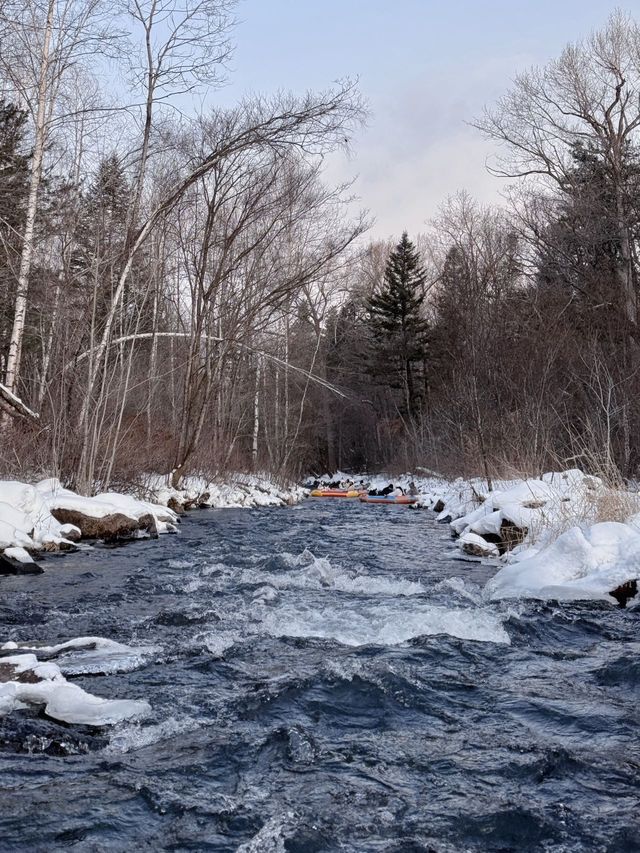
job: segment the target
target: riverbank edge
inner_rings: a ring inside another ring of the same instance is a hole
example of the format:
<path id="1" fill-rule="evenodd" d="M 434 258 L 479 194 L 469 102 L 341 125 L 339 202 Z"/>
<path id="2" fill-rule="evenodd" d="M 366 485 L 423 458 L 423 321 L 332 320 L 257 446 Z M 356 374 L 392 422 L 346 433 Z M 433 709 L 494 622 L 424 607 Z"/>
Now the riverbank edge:
<path id="1" fill-rule="evenodd" d="M 209 480 L 203 477 L 186 477 L 181 490 L 170 488 L 167 476 L 148 475 L 125 491 L 99 493 L 90 497 L 80 495 L 66 488 L 55 478 L 44 479 L 32 484 L 11 480 L 0 481 L 0 574 L 40 573 L 42 569 L 37 561 L 47 553 L 77 550 L 81 541 L 122 542 L 177 532 L 181 516 L 196 508 L 241 509 L 290 506 L 304 499 L 309 492 L 300 485 L 277 483 L 267 475 L 235 474 L 222 480 Z"/>

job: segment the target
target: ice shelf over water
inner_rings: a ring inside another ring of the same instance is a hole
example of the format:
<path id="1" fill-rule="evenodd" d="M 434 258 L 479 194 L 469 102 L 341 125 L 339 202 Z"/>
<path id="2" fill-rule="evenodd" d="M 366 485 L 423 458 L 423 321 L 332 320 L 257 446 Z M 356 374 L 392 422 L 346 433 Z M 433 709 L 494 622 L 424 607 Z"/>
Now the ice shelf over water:
<path id="1" fill-rule="evenodd" d="M 45 714 L 55 720 L 75 725 L 104 726 L 144 717 L 150 712 L 150 706 L 146 701 L 123 699 L 106 699 L 87 692 L 77 685 L 68 681 L 63 674 L 63 666 L 50 660 L 41 661 L 38 656 L 49 657 L 71 651 L 84 650 L 94 655 L 85 668 L 74 666 L 72 660 L 68 671 L 83 672 L 98 672 L 121 671 L 112 660 L 98 664 L 97 656 L 117 652 L 121 656 L 127 655 L 135 657 L 140 651 L 100 638 L 79 638 L 59 645 L 24 651 L 13 642 L 1 646 L 4 653 L 0 658 L 0 717 L 23 708 L 42 707 Z"/>

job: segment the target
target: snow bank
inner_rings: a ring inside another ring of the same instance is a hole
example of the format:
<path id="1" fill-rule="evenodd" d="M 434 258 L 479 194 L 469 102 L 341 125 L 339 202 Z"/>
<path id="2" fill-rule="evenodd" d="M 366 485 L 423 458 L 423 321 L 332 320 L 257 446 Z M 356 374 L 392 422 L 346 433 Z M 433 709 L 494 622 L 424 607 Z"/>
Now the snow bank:
<path id="1" fill-rule="evenodd" d="M 539 547 L 552 542 L 565 530 L 576 524 L 596 521 L 600 506 L 610 492 L 600 479 L 575 470 L 546 474 L 541 478 L 534 478 L 496 482 L 491 492 L 479 481 L 457 481 L 452 490 L 442 498 L 442 508 L 438 519 L 450 522 L 452 531 L 458 538 L 459 547 L 463 550 L 470 537 L 480 537 L 498 548 L 501 555 L 507 552 L 520 553 L 535 545 Z"/>
<path id="2" fill-rule="evenodd" d="M 112 700 L 96 696 L 67 681 L 57 663 L 39 661 L 37 655 L 59 651 L 90 639 L 98 643 L 102 642 L 108 646 L 109 641 L 98 638 L 82 638 L 69 644 L 25 652 L 17 648 L 15 643 L 7 643 L 1 649 L 16 652 L 0 657 L 0 717 L 15 710 L 36 706 L 44 706 L 44 712 L 53 719 L 72 724 L 98 726 L 112 725 L 127 720 L 138 719 L 148 714 L 151 708 L 146 701 L 132 700 Z M 116 644 L 121 649 L 127 648 Z"/>
<path id="3" fill-rule="evenodd" d="M 617 603 L 610 593 L 623 585 L 640 578 L 640 531 L 628 524 L 613 522 L 603 522 L 584 529 L 575 527 L 560 535 L 555 542 L 529 557 L 502 568 L 486 585 L 485 594 L 489 599 L 528 598 L 563 601 L 582 600 L 604 600 Z"/>
<path id="4" fill-rule="evenodd" d="M 167 484 L 167 477 L 158 475 L 149 476 L 145 479 L 143 487 L 158 504 L 184 510 L 195 506 L 215 508 L 249 508 L 293 505 L 308 496 L 308 490 L 300 485 L 281 486 L 267 475 L 235 474 L 230 477 L 229 482 L 223 483 L 196 476 L 184 477 L 183 489 L 177 490 Z"/>
<path id="5" fill-rule="evenodd" d="M 38 552 L 74 548 L 74 542 L 82 536 L 81 523 L 66 523 L 59 518 L 76 518 L 101 520 L 119 516 L 130 520 L 132 530 L 139 528 L 141 519 L 152 517 L 154 524 L 154 532 L 163 533 L 175 530 L 176 515 L 169 509 L 127 496 L 110 493 L 90 498 L 81 496 L 63 487 L 57 479 L 46 479 L 35 486 L 15 481 L 0 481 L 0 553 L 13 562 L 33 562 L 31 555 Z M 95 525 L 96 535 L 99 539 L 99 525 Z"/>
<path id="6" fill-rule="evenodd" d="M 51 514 L 46 502 L 37 487 L 14 481 L 0 481 L 0 552 L 13 547 L 34 550 L 50 550 L 63 544 L 73 545 L 67 537 L 79 532 L 57 521 Z"/>
<path id="7" fill-rule="evenodd" d="M 608 488 L 599 478 L 574 470 L 544 474 L 541 478 L 495 482 L 493 491 L 489 491 L 485 482 L 458 480 L 446 487 L 434 507 L 440 510 L 438 520 L 448 522 L 462 552 L 469 555 L 507 564 L 487 583 L 485 595 L 491 599 L 512 598 L 532 598 L 548 600 L 605 600 L 611 602 L 626 600 L 635 594 L 635 586 L 620 590 L 640 579 L 640 512 L 627 517 L 640 500 L 636 493 Z"/>

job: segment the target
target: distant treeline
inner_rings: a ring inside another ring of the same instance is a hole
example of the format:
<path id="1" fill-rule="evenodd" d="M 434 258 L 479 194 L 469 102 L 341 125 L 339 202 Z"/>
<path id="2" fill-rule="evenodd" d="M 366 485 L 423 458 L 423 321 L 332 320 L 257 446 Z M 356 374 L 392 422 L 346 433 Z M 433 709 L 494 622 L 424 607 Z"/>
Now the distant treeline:
<path id="1" fill-rule="evenodd" d="M 633 20 L 616 13 L 602 32 L 566 49 L 557 61 L 518 76 L 511 91 L 475 123 L 496 145 L 495 172 L 509 178 L 509 200 L 500 208 L 485 208 L 463 192 L 449 199 L 425 234 L 366 244 L 366 218 L 348 218 L 348 187 L 327 187 L 322 176 L 323 155 L 345 142 L 365 113 L 351 84 L 320 94 L 249 99 L 233 109 L 182 116 L 170 106 L 185 91 L 203 91 L 221 78 L 228 57 L 232 3 L 213 0 L 137 4 L 120 14 L 93 0 L 44 3 L 18 2 L 5 22 L 0 67 L 0 403 L 3 413 L 0 463 L 6 473 L 52 470 L 80 489 L 136 478 L 143 471 L 173 471 L 174 486 L 185 472 L 256 468 L 288 476 L 335 469 L 437 469 L 445 473 L 493 474 L 511 468 L 534 472 L 562 465 L 596 469 L 612 476 L 637 474 L 640 458 L 638 286 L 640 222 L 640 29 Z M 108 66 L 121 76 L 110 92 L 98 78 Z"/>

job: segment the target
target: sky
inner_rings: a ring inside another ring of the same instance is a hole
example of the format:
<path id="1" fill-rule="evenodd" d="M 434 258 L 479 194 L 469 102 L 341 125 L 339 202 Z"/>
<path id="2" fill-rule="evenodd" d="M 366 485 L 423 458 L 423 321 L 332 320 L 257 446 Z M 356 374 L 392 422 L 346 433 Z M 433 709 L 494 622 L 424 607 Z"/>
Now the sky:
<path id="1" fill-rule="evenodd" d="M 600 0 L 385 0 L 241 0 L 237 10 L 238 23 L 233 36 L 236 45 L 229 82 L 215 97 L 219 103 L 232 103 L 247 92 L 269 93 L 281 89 L 299 92 L 325 88 L 340 78 L 356 78 L 371 112 L 367 126 L 356 133 L 349 156 L 339 155 L 330 162 L 326 177 L 333 182 L 353 179 L 359 208 L 367 208 L 374 223 L 370 234 L 376 238 L 397 237 L 405 229 L 412 235 L 424 231 L 447 197 L 464 188 L 483 202 L 499 202 L 505 184 L 488 173 L 485 163 L 495 149 L 468 123 L 506 90 L 517 71 L 554 59 L 566 43 L 577 39 L 602 26 L 616 5 L 640 18 L 640 0 L 621 4 Z"/>

